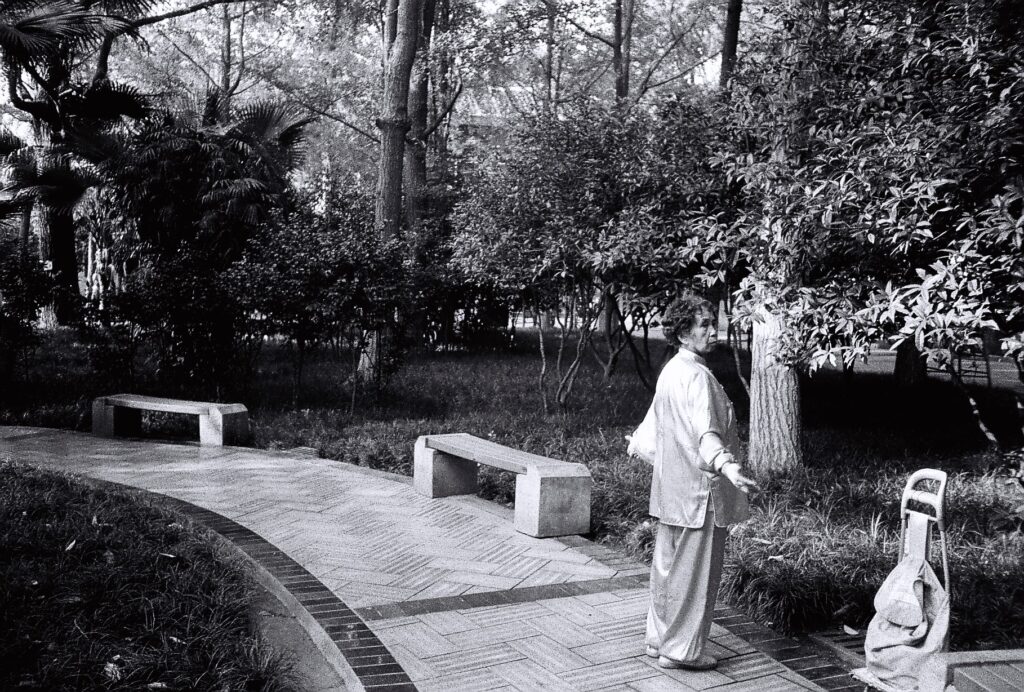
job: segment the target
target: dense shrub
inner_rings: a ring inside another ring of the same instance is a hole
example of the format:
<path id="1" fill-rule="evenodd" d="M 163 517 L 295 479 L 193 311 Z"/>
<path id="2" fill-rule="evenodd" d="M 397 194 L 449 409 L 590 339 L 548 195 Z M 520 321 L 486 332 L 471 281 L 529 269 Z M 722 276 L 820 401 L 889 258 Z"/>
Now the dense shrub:
<path id="1" fill-rule="evenodd" d="M 373 232 L 373 201 L 354 186 L 336 186 L 321 192 L 298 197 L 289 214 L 278 214 L 256 231 L 240 257 L 224 274 L 219 285 L 236 300 L 245 321 L 238 325 L 254 339 L 282 336 L 294 346 L 295 396 L 299 392 L 307 349 L 331 343 L 343 347 L 352 366 L 357 364 L 364 333 L 373 330 L 395 330 L 395 315 L 407 293 L 406 270 L 400 241 L 383 239 Z"/>
<path id="2" fill-rule="evenodd" d="M 9 383 L 14 373 L 14 369 L 19 355 L 33 342 L 35 335 L 34 323 L 41 307 L 48 301 L 51 284 L 37 260 L 23 253 L 16 242 L 0 237 L 0 385 Z"/>

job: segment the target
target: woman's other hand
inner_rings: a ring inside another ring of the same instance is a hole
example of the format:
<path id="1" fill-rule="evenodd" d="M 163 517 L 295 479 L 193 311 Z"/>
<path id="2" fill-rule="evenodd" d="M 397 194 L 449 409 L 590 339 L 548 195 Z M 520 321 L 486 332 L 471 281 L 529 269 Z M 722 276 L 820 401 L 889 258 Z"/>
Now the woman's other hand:
<path id="1" fill-rule="evenodd" d="M 757 483 L 752 479 L 743 474 L 741 464 L 734 462 L 730 462 L 723 465 L 720 473 L 727 478 L 737 489 L 745 493 L 755 492 L 759 490 Z"/>

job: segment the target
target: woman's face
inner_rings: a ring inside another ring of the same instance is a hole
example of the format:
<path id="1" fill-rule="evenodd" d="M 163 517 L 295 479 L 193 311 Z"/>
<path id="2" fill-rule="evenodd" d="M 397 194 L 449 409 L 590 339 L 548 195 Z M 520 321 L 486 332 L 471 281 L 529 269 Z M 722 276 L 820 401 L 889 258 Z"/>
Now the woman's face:
<path id="1" fill-rule="evenodd" d="M 703 354 L 708 352 L 717 339 L 717 328 L 714 317 L 709 312 L 705 311 L 697 316 L 694 326 L 688 331 L 681 335 L 680 340 L 682 347 L 699 354 Z"/>

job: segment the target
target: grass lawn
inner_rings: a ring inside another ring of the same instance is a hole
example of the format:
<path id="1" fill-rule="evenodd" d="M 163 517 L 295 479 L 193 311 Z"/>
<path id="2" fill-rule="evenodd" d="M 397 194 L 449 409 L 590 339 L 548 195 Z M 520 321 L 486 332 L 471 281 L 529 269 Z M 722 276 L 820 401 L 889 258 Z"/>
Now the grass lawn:
<path id="1" fill-rule="evenodd" d="M 753 519 L 733 532 L 723 590 L 731 601 L 772 626 L 792 633 L 844 625 L 863 628 L 873 613 L 872 597 L 896 560 L 900 495 L 907 475 L 919 467 L 936 467 L 952 474 L 947 501 L 953 594 L 952 641 L 954 648 L 1024 647 L 1024 492 L 1007 482 L 1003 455 L 987 452 L 962 396 L 944 381 L 933 381 L 911 396 L 896 390 L 887 375 L 857 374 L 849 383 L 835 373 L 822 373 L 803 382 L 805 467 L 796 473 L 761 480 L 764 490 L 756 499 Z M 650 471 L 644 463 L 626 458 L 624 436 L 640 422 L 652 395 L 637 381 L 627 360 L 608 383 L 590 363 L 583 367 L 568 414 L 544 416 L 536 387 L 539 364 L 534 334 L 525 333 L 510 352 L 479 354 L 449 353 L 411 358 L 380 397 L 361 393 L 355 416 L 349 416 L 348 365 L 324 353 L 307 363 L 306 385 L 298 408 L 291 407 L 290 368 L 285 349 L 269 350 L 247 392 L 237 398 L 250 407 L 256 446 L 271 448 L 314 446 L 325 457 L 409 475 L 414 438 L 426 433 L 467 432 L 527 451 L 587 464 L 595 479 L 593 514 L 595 537 L 646 559 L 650 552 L 651 532 L 646 522 Z M 65 338 L 62 347 L 38 350 L 33 384 L 23 400 L 10 402 L 0 421 L 87 429 L 90 397 L 124 388 L 83 378 L 84 356 Z M 992 427 L 1009 447 L 1022 444 L 1012 397 L 1004 391 L 976 391 Z M 721 350 L 708 360 L 735 403 L 743 427 L 746 420 L 746 398 L 729 355 Z M 515 485 L 510 475 L 487 470 L 482 473 L 481 494 L 500 502 L 511 502 Z M 154 434 L 194 434 L 189 424 L 153 418 Z"/>
<path id="2" fill-rule="evenodd" d="M 203 532 L 178 515 L 150 505 L 127 494 L 98 487 L 64 476 L 0 461 L 0 675 L 0 689 L 53 692 L 63 690 L 289 690 L 287 666 L 251 635 L 248 610 L 256 588 L 238 561 L 217 549 Z"/>

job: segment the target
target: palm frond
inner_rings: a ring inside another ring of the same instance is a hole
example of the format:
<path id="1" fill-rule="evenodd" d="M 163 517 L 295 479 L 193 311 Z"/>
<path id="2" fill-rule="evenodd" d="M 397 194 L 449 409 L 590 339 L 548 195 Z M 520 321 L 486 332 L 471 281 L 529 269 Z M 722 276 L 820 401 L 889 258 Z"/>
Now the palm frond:
<path id="1" fill-rule="evenodd" d="M 30 197 L 49 207 L 65 210 L 73 209 L 91 188 L 102 183 L 102 179 L 90 168 L 55 165 L 46 167 L 39 175 L 34 184 L 21 189 L 19 196 Z"/>
<path id="2" fill-rule="evenodd" d="M 97 85 L 92 85 L 84 91 L 67 100 L 65 108 L 68 113 L 80 117 L 97 120 L 114 120 L 123 116 L 135 119 L 145 118 L 149 111 L 148 101 L 136 87 L 129 85 L 105 82 Z"/>
<path id="3" fill-rule="evenodd" d="M 124 137 L 115 134 L 91 131 L 87 129 L 81 130 L 75 129 L 66 131 L 67 144 L 78 156 L 92 164 L 98 164 L 116 160 L 125 155 L 128 145 Z"/>
<path id="4" fill-rule="evenodd" d="M 90 12 L 81 5 L 71 0 L 53 0 L 25 6 L 25 11 L 5 21 L 0 21 L 0 49 L 11 59 L 18 61 L 28 61 L 51 53 L 67 42 L 82 42 L 96 39 L 105 31 L 123 31 L 129 28 L 128 23 L 123 20 Z"/>
<path id="5" fill-rule="evenodd" d="M 306 127 L 316 119 L 307 116 L 291 104 L 265 100 L 253 103 L 240 110 L 235 120 L 235 127 L 232 132 L 233 136 L 248 143 L 263 153 L 265 157 L 274 159 L 273 163 L 292 169 L 300 163 L 307 140 Z"/>
<path id="6" fill-rule="evenodd" d="M 24 148 L 26 143 L 9 130 L 4 129 L 0 131 L 0 158 L 4 158 Z"/>
<path id="7" fill-rule="evenodd" d="M 4 190 L 11 191 L 17 191 L 36 184 L 37 180 L 37 171 L 35 153 L 31 148 L 25 148 L 8 156 L 4 163 Z"/>

